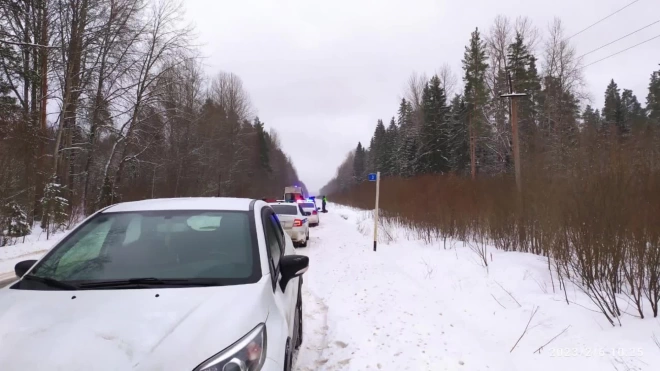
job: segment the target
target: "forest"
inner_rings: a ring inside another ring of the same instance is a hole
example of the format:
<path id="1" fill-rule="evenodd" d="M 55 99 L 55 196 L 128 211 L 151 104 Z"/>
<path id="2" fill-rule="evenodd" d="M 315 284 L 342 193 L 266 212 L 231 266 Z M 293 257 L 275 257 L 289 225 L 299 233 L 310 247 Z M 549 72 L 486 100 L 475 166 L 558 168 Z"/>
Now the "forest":
<path id="1" fill-rule="evenodd" d="M 660 309 L 660 96 L 660 67 L 654 71 L 636 71 L 650 77 L 642 99 L 612 79 L 606 87 L 603 107 L 595 107 L 585 90 L 584 69 L 589 67 L 572 44 L 559 19 L 543 32 L 526 18 L 510 19 L 500 15 L 486 32 L 476 28 L 469 37 L 462 60 L 462 88 L 455 72 L 445 66 L 428 79 L 423 73 L 411 75 L 395 116 L 388 121 L 379 120 L 370 143 L 358 143 L 339 167 L 335 177 L 321 190 L 335 202 L 367 210 L 374 209 L 375 184 L 367 181 L 367 173 L 381 172 L 380 196 L 381 238 L 388 242 L 388 226 L 405 226 L 414 237 L 447 249 L 459 243 L 472 249 L 486 270 L 492 262 L 488 249 L 532 253 L 545 257 L 553 281 L 552 292 L 562 292 L 567 304 L 571 304 L 565 283 L 584 291 L 612 325 L 621 325 L 623 315 L 657 317 Z M 519 154 L 517 183 L 511 112 L 517 114 Z M 512 111 L 512 99 L 518 108 Z"/>
<path id="2" fill-rule="evenodd" d="M 284 187 L 298 180 L 296 170 L 282 149 L 275 131 L 266 131 L 239 76 L 222 70 L 207 75 L 195 40 L 194 29 L 185 22 L 182 3 L 174 0 L 153 1 L 137 0 L 26 0 L 0 2 L 0 247 L 28 233 L 34 222 L 51 231 L 70 226 L 84 216 L 113 203 L 150 198 L 197 196 L 226 196 L 263 197 L 281 194 Z"/>
<path id="3" fill-rule="evenodd" d="M 619 87 L 612 79 L 604 93 L 604 107 L 593 107 L 585 88 L 582 58 L 568 40 L 560 20 L 556 20 L 545 35 L 526 18 L 510 19 L 500 15 L 487 33 L 477 29 L 471 34 L 462 59 L 462 88 L 459 92 L 458 75 L 445 64 L 430 79 L 424 74 L 413 73 L 406 84 L 406 89 L 394 116 L 388 121 L 378 120 L 370 143 L 359 143 L 338 168 L 336 176 L 326 185 L 321 193 L 338 193 L 366 180 L 368 172 L 380 171 L 383 177 L 396 176 L 410 177 L 425 174 L 444 174 L 467 175 L 474 179 L 477 175 L 490 176 L 510 173 L 514 170 L 510 99 L 501 96 L 510 93 L 525 93 L 525 97 L 518 98 L 517 116 L 520 146 L 521 168 L 536 169 L 540 166 L 554 173 L 565 173 L 583 148 L 591 146 L 610 152 L 616 148 L 651 141 L 660 125 L 660 69 L 648 72 L 649 84 L 642 103 L 631 90 Z M 657 139 L 643 156 L 653 160 L 659 148 Z"/>

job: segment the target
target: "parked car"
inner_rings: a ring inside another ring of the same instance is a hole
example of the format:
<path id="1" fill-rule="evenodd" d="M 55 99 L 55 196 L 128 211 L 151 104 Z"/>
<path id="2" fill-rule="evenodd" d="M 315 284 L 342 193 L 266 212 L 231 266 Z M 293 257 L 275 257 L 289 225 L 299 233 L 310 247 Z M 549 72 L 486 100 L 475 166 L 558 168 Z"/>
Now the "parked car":
<path id="1" fill-rule="evenodd" d="M 304 212 L 299 203 L 293 203 L 286 202 L 282 203 L 271 203 L 270 205 L 277 215 L 283 228 L 293 241 L 295 247 L 306 247 L 309 239 L 309 222 L 308 218 L 312 214 L 309 212 Z"/>
<path id="2" fill-rule="evenodd" d="M 20 281 L 0 290 L 0 365 L 2 370 L 186 370 L 192 371 L 243 370 L 278 371 L 291 370 L 294 351 L 302 345 L 303 324 L 301 286 L 303 273 L 308 269 L 309 258 L 296 254 L 291 240 L 284 231 L 272 208 L 262 201 L 224 198 L 190 198 L 144 201 L 117 204 L 94 214 L 53 247 L 40 261 L 28 260 L 18 263 L 14 269 Z"/>
<path id="3" fill-rule="evenodd" d="M 314 203 L 310 201 L 306 202 L 300 202 L 299 204 L 304 212 L 309 212 L 310 214 L 308 217 L 309 223 L 311 227 L 320 225 L 319 213 L 318 215 L 318 209 Z"/>

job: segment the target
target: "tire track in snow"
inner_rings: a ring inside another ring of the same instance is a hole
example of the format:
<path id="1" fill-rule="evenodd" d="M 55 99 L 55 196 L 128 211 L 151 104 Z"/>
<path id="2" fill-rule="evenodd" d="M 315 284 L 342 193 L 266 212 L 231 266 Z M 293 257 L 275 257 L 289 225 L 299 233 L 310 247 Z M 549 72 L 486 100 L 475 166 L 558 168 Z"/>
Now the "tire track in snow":
<path id="1" fill-rule="evenodd" d="M 324 357 L 325 350 L 329 347 L 327 338 L 328 332 L 327 314 L 328 308 L 323 300 L 310 291 L 304 284 L 303 287 L 303 314 L 304 318 L 303 329 L 303 343 L 297 354 L 295 362 L 295 371 L 309 371 L 316 370 L 328 361 Z"/>
<path id="2" fill-rule="evenodd" d="M 304 254 L 310 256 L 310 275 L 307 281 L 312 289 L 331 306 L 328 314 L 330 326 L 327 332 L 321 353 L 322 364 L 309 369 L 322 370 L 407 369 L 424 370 L 452 370 L 460 368 L 467 370 L 487 369 L 496 360 L 501 364 L 507 364 L 501 355 L 493 354 L 490 349 L 470 327 L 460 310 L 452 307 L 454 303 L 451 293 L 439 290 L 409 271 L 411 265 L 401 264 L 406 254 L 413 253 L 400 244 L 391 246 L 381 245 L 378 252 L 373 252 L 368 237 L 358 231 L 353 217 L 343 218 L 343 210 L 325 217 L 323 230 L 313 231 L 318 240 Z M 453 275 L 445 273 L 446 278 L 453 279 Z"/>

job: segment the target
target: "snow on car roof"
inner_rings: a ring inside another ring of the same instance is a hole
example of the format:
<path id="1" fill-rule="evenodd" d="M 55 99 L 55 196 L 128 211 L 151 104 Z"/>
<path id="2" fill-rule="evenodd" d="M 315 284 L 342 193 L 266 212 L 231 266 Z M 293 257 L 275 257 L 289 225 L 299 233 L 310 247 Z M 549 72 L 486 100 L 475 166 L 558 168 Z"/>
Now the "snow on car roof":
<path id="1" fill-rule="evenodd" d="M 199 197 L 197 198 L 175 198 L 153 199 L 115 204 L 102 212 L 106 213 L 121 212 L 140 211 L 186 210 L 225 210 L 248 211 L 250 203 L 254 200 L 245 198 L 229 198 Z"/>

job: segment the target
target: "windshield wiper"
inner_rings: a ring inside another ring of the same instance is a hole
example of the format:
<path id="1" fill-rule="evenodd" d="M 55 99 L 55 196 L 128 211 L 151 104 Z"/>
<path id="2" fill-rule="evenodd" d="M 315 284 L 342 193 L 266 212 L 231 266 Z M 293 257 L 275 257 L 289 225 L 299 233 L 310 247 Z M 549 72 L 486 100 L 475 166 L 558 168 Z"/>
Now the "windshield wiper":
<path id="1" fill-rule="evenodd" d="M 30 280 L 40 282 L 48 286 L 53 287 L 59 288 L 67 290 L 78 290 L 77 286 L 60 281 L 52 278 L 46 277 L 41 277 L 33 275 L 26 275 L 22 277 L 22 280 Z"/>
<path id="2" fill-rule="evenodd" d="M 89 282 L 80 284 L 80 288 L 107 288 L 133 286 L 139 287 L 160 286 L 213 286 L 218 284 L 206 281 L 200 281 L 188 279 L 162 279 L 151 277 L 145 277 L 143 278 L 134 278 L 123 280 L 113 280 Z"/>

